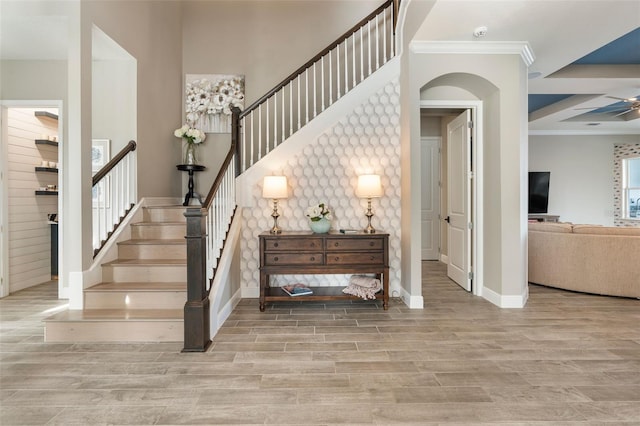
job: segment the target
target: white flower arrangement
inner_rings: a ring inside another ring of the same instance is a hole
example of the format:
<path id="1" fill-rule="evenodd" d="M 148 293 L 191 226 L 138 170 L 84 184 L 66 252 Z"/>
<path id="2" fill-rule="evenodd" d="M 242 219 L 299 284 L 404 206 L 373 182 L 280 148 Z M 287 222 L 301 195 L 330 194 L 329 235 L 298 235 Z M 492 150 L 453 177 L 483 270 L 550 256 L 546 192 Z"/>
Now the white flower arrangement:
<path id="1" fill-rule="evenodd" d="M 232 77 L 222 79 L 212 82 L 204 78 L 195 80 L 186 84 L 185 92 L 186 98 L 186 118 L 189 123 L 196 123 L 202 116 L 209 115 L 222 114 L 230 116 L 232 106 L 242 108 L 244 100 L 244 81 L 242 77 L 238 76 L 230 76 Z"/>
<path id="2" fill-rule="evenodd" d="M 317 205 L 311 206 L 307 209 L 305 214 L 311 221 L 316 222 L 322 219 L 332 220 L 332 215 L 328 207 L 323 203 Z"/>
<path id="3" fill-rule="evenodd" d="M 187 143 L 192 144 L 199 144 L 203 142 L 206 138 L 206 134 L 202 130 L 192 127 L 186 124 L 179 128 L 174 131 L 174 136 L 183 139 L 185 139 Z"/>

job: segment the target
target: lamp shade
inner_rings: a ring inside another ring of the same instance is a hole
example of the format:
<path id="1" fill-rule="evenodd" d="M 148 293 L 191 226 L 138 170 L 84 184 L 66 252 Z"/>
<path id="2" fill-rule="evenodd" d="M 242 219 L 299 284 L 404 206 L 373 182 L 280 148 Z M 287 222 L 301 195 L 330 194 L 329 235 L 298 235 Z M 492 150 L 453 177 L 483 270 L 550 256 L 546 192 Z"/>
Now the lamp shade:
<path id="1" fill-rule="evenodd" d="M 361 198 L 374 198 L 381 197 L 383 194 L 381 186 L 380 175 L 370 174 L 372 175 L 360 175 L 358 178 L 358 182 L 356 190 L 356 195 Z"/>
<path id="2" fill-rule="evenodd" d="M 287 180 L 285 176 L 265 176 L 263 183 L 263 190 L 262 194 L 263 198 L 278 199 L 283 199 L 288 197 L 287 188 Z"/>

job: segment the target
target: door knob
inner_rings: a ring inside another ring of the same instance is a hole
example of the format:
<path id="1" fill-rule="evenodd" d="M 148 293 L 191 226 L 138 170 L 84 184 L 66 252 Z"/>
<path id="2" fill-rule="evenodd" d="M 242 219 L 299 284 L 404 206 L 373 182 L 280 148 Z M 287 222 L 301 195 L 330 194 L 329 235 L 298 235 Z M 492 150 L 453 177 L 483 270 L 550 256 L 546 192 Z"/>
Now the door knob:
<path id="1" fill-rule="evenodd" d="M 450 223 L 450 216 L 447 216 L 444 220 L 448 223 Z"/>

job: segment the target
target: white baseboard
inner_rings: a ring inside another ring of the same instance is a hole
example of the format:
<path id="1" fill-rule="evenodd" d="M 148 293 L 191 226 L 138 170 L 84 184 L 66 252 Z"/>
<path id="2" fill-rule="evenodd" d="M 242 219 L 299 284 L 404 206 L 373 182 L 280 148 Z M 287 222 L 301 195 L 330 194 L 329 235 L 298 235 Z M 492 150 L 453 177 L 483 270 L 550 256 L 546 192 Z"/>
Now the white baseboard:
<path id="1" fill-rule="evenodd" d="M 406 305 L 411 309 L 424 309 L 424 301 L 423 296 L 412 296 L 403 288 L 400 289 L 401 294 L 401 298 Z"/>
<path id="2" fill-rule="evenodd" d="M 241 297 L 244 298 L 259 298 L 260 293 L 259 288 L 255 287 L 242 287 L 241 290 Z"/>
<path id="3" fill-rule="evenodd" d="M 242 298 L 240 289 L 238 289 L 231 297 L 229 301 L 222 307 L 218 313 L 217 318 L 217 322 L 218 326 L 216 330 L 210 330 L 211 338 L 212 338 L 216 335 L 220 327 L 228 318 L 231 314 Z"/>
<path id="4" fill-rule="evenodd" d="M 450 263 L 448 261 L 448 256 L 444 254 L 441 254 L 440 259 L 440 261 L 446 264 Z"/>
<path id="5" fill-rule="evenodd" d="M 518 309 L 524 307 L 528 298 L 528 285 L 522 295 L 501 295 L 490 289 L 485 286 L 483 289 L 482 296 L 484 298 L 495 305 L 501 308 L 514 308 Z"/>

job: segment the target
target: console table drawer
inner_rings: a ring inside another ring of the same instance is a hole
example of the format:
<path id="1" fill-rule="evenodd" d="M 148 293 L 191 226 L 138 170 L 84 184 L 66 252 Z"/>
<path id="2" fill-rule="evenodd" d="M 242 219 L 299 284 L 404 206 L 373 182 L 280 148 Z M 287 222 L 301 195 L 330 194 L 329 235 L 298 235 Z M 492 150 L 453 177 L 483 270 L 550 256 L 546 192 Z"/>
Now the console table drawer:
<path id="1" fill-rule="evenodd" d="M 323 253 L 264 253 L 264 266 L 289 265 L 323 265 Z"/>
<path id="2" fill-rule="evenodd" d="M 327 246 L 326 247 L 327 251 L 342 250 L 382 250 L 384 242 L 382 238 L 361 238 L 357 239 L 337 238 L 327 238 L 326 241 Z"/>
<path id="3" fill-rule="evenodd" d="M 269 238 L 264 240 L 265 247 L 265 251 L 298 251 L 319 250 L 323 250 L 323 242 L 321 238 L 286 238 L 280 239 L 272 238 L 274 239 Z"/>
<path id="4" fill-rule="evenodd" d="M 360 253 L 362 252 L 354 253 L 345 252 L 343 253 L 327 253 L 326 258 L 326 264 L 329 265 L 384 265 L 384 252 Z"/>

